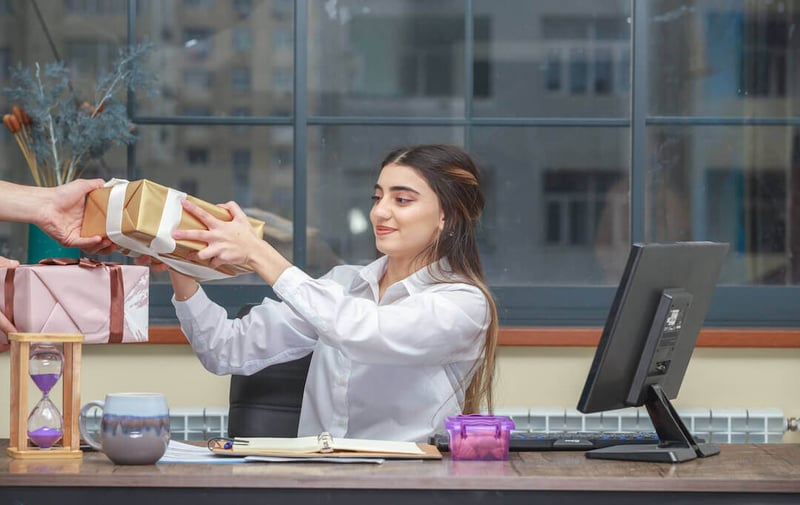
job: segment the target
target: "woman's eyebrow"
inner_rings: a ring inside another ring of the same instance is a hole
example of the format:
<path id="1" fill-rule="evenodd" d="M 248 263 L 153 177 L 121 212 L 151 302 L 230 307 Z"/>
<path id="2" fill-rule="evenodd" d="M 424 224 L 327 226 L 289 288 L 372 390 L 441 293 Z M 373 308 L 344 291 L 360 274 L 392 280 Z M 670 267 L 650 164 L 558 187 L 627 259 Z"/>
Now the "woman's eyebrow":
<path id="1" fill-rule="evenodd" d="M 418 191 L 410 187 L 406 186 L 391 186 L 389 189 L 390 192 L 403 191 L 411 192 L 416 194 L 420 194 Z M 383 189 L 379 184 L 375 184 L 373 188 L 379 190 L 383 191 Z"/>

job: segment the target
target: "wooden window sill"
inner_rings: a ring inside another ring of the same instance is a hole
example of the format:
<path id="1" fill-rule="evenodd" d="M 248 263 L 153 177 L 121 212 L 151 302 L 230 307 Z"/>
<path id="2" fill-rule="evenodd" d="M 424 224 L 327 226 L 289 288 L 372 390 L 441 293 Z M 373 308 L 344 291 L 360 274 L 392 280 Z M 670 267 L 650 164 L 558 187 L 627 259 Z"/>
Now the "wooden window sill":
<path id="1" fill-rule="evenodd" d="M 701 331 L 697 344 L 698 347 L 723 347 L 740 348 L 744 347 L 767 348 L 800 348 L 800 328 L 783 329 L 763 328 L 708 328 Z M 602 328 L 530 327 L 507 327 L 500 330 L 499 345 L 504 346 L 582 347 L 595 347 L 599 340 Z M 150 327 L 148 344 L 187 344 L 187 340 L 178 326 L 160 326 Z"/>

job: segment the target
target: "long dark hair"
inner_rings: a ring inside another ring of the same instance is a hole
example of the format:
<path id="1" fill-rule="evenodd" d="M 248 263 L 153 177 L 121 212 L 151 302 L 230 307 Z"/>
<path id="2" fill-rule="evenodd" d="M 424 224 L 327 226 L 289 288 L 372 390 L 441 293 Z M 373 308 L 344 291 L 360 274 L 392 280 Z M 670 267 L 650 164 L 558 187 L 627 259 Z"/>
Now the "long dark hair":
<path id="1" fill-rule="evenodd" d="M 444 215 L 444 227 L 438 238 L 422 254 L 421 260 L 430 265 L 442 258 L 446 258 L 454 275 L 464 278 L 483 292 L 487 301 L 489 323 L 482 351 L 483 359 L 476 363 L 470 383 L 466 389 L 462 412 L 467 413 L 480 413 L 482 401 L 490 413 L 493 408 L 493 385 L 498 326 L 497 309 L 492 295 L 486 283 L 477 245 L 476 227 L 484 206 L 485 200 L 480 185 L 480 173 L 474 161 L 462 148 L 451 145 L 419 145 L 394 150 L 386 156 L 381 165 L 398 164 L 412 168 L 424 178 L 437 196 Z"/>

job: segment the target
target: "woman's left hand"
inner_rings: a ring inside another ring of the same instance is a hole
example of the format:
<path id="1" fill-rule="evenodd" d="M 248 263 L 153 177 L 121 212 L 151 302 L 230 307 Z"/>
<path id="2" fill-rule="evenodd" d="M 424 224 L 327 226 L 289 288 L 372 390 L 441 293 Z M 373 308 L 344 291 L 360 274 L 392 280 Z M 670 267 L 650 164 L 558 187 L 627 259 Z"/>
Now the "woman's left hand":
<path id="1" fill-rule="evenodd" d="M 189 259 L 209 260 L 211 268 L 226 264 L 249 266 L 251 255 L 264 241 L 256 234 L 246 215 L 234 201 L 218 205 L 226 209 L 232 217 L 232 221 L 224 221 L 216 218 L 188 200 L 184 200 L 182 204 L 184 209 L 194 215 L 206 226 L 208 230 L 176 230 L 173 234 L 173 238 L 177 240 L 191 240 L 207 243 L 207 247 L 193 254 Z"/>

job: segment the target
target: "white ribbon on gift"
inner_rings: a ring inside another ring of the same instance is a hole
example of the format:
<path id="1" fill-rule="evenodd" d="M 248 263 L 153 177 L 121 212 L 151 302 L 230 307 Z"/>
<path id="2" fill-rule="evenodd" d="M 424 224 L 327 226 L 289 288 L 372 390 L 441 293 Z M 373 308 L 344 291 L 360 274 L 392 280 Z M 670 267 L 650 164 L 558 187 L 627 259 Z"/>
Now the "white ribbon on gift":
<path id="1" fill-rule="evenodd" d="M 111 179 L 104 185 L 111 188 L 106 215 L 106 230 L 108 238 L 114 243 L 120 247 L 131 251 L 130 256 L 147 255 L 158 259 L 177 271 L 200 280 L 213 280 L 232 277 L 212 268 L 177 259 L 162 256 L 175 251 L 176 243 L 172 235 L 179 225 L 183 209 L 181 203 L 187 197 L 186 193 L 169 188 L 156 235 L 149 245 L 142 243 L 123 234 L 121 230 L 126 191 L 129 181 L 122 179 Z"/>

